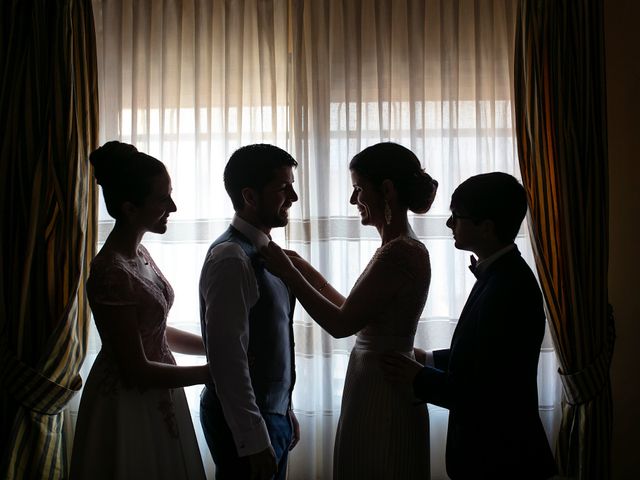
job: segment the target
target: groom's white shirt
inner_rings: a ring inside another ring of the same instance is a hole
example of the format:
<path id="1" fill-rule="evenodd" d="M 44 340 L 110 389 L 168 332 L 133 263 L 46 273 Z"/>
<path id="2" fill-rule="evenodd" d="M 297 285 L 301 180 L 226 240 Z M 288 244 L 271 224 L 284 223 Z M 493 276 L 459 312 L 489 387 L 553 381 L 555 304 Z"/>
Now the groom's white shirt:
<path id="1" fill-rule="evenodd" d="M 200 283 L 200 290 L 205 300 L 206 310 L 207 349 L 211 372 L 218 397 L 238 451 L 238 455 L 242 457 L 262 451 L 271 444 L 266 426 L 256 402 L 251 382 L 247 357 L 249 338 L 249 311 L 259 299 L 258 287 L 254 271 L 249 258 L 239 246 L 232 242 L 225 242 L 214 247 L 204 261 L 203 274 Z M 268 244 L 270 240 L 266 234 L 236 215 L 230 224 L 251 241 L 257 250 Z"/>

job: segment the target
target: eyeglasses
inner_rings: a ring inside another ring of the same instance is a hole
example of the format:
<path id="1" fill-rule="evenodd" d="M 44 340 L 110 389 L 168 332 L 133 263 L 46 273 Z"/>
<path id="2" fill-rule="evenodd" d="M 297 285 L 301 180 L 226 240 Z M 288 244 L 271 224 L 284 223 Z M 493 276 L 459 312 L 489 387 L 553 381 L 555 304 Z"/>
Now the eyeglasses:
<path id="1" fill-rule="evenodd" d="M 450 219 L 454 221 L 460 219 L 468 219 L 472 220 L 474 218 L 470 216 L 460 215 L 453 211 L 452 210 L 450 217 Z"/>

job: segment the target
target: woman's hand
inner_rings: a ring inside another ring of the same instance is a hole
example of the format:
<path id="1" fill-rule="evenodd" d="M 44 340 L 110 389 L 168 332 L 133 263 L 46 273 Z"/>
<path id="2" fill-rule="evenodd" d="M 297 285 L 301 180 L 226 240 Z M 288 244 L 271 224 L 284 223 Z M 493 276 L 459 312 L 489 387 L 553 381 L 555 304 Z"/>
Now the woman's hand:
<path id="1" fill-rule="evenodd" d="M 282 250 L 292 261 L 295 259 L 302 259 L 302 258 L 299 254 L 299 253 L 293 250 L 287 249 L 282 249 Z"/>
<path id="2" fill-rule="evenodd" d="M 291 257 L 280 247 L 271 240 L 268 245 L 260 249 L 261 254 L 265 260 L 268 270 L 285 280 L 297 269 L 292 262 Z M 300 256 L 297 257 L 302 260 Z"/>
<path id="3" fill-rule="evenodd" d="M 283 249 L 283 251 L 287 256 L 293 265 L 295 267 L 306 277 L 314 271 L 313 267 L 305 259 L 301 257 L 299 253 L 293 250 Z"/>

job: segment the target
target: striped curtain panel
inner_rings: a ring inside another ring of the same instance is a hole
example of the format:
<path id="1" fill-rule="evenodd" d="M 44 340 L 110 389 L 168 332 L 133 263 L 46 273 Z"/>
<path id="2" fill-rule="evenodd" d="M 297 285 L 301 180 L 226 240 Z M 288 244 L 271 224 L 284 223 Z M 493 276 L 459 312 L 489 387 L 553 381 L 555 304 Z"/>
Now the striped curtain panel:
<path id="1" fill-rule="evenodd" d="M 0 479 L 58 479 L 66 477 L 67 466 L 62 409 L 82 385 L 78 372 L 84 358 L 89 324 L 89 312 L 84 289 L 89 262 L 94 253 L 97 201 L 96 189 L 90 176 L 87 153 L 96 147 L 98 110 L 95 37 L 91 4 L 89 0 L 4 0 L 1 6 L 0 33 L 3 47 L 0 52 L 1 84 L 0 210 L 2 217 L 0 240 Z"/>
<path id="2" fill-rule="evenodd" d="M 523 0 L 519 7 L 516 36 L 514 68 L 515 110 L 519 159 L 530 208 L 530 229 L 539 277 L 546 302 L 548 316 L 558 356 L 563 387 L 563 414 L 556 450 L 556 457 L 562 476 L 579 479 L 609 479 L 611 474 L 612 401 L 610 369 L 614 340 L 613 314 L 608 303 L 608 179 L 605 81 L 604 69 L 603 6 L 601 0 Z"/>

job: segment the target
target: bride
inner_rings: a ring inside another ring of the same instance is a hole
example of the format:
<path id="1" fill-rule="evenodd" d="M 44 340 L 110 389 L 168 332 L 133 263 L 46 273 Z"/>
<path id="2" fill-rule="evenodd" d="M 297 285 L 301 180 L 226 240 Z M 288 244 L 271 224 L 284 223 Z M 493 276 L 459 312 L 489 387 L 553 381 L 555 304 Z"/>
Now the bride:
<path id="1" fill-rule="evenodd" d="M 380 143 L 369 147 L 353 157 L 349 165 L 353 187 L 350 203 L 357 206 L 362 224 L 377 227 L 382 243 L 346 298 L 333 288 L 318 271 L 294 252 L 283 250 L 273 242 L 262 250 L 269 269 L 285 281 L 308 313 L 319 325 L 336 338 L 357 334 L 356 343 L 351 353 L 345 381 L 341 411 L 335 442 L 333 465 L 335 480 L 368 479 L 429 479 L 429 428 L 428 413 L 424 405 L 416 405 L 410 388 L 399 389 L 386 382 L 379 366 L 379 357 L 382 352 L 391 350 L 413 356 L 413 342 L 419 318 L 426 302 L 430 279 L 430 264 L 428 250 L 416 237 L 408 222 L 408 210 L 417 213 L 428 212 L 438 185 L 421 167 L 419 160 L 411 151 L 395 143 Z"/>

